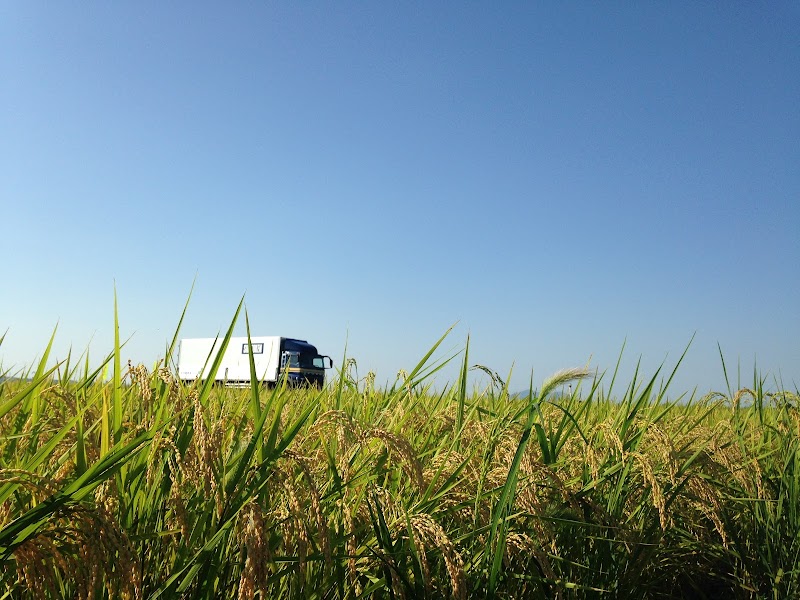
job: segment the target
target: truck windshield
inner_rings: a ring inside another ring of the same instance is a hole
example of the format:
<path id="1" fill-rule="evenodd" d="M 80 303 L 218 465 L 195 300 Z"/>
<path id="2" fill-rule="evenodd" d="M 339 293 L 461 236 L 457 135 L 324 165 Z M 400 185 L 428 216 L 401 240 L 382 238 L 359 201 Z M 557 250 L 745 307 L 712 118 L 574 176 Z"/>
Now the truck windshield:
<path id="1" fill-rule="evenodd" d="M 290 351 L 285 351 L 282 355 L 281 364 L 282 368 L 320 369 L 324 368 L 323 360 L 321 356 L 313 354 Z"/>

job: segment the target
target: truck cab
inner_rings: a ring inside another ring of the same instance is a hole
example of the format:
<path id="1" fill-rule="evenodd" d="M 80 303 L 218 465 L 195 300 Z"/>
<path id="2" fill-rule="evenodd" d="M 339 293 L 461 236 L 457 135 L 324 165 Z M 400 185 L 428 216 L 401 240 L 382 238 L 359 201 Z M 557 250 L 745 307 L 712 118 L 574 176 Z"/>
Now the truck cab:
<path id="1" fill-rule="evenodd" d="M 286 375 L 288 384 L 292 386 L 308 386 L 323 387 L 325 370 L 333 365 L 330 357 L 319 354 L 316 347 L 303 340 L 288 338 L 281 338 L 281 353 L 279 377 Z"/>

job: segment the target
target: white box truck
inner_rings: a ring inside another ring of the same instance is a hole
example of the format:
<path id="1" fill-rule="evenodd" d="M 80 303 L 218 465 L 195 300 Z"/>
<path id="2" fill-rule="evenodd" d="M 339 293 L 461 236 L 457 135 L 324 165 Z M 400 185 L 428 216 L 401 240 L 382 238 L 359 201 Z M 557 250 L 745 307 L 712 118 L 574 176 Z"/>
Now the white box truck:
<path id="1" fill-rule="evenodd" d="M 323 386 L 325 369 L 332 366 L 331 357 L 318 354 L 316 347 L 303 340 L 274 336 L 250 337 L 256 373 L 259 383 L 270 385 L 277 383 L 285 373 L 288 384 L 293 386 L 310 385 L 319 387 Z M 187 383 L 212 378 L 217 382 L 230 386 L 250 386 L 251 380 L 247 337 L 231 337 L 216 374 L 209 372 L 222 344 L 222 338 L 194 338 L 181 340 L 178 357 L 179 378 Z"/>

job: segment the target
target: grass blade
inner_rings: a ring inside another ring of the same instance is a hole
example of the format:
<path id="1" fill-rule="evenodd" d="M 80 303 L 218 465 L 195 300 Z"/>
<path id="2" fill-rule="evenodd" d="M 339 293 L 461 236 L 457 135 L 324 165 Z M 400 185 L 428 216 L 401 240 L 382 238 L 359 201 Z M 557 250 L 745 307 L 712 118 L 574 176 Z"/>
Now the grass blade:
<path id="1" fill-rule="evenodd" d="M 244 303 L 244 297 L 242 297 L 237 308 L 226 333 L 218 347 L 217 348 L 215 343 L 216 354 L 212 363 L 211 368 L 207 373 L 205 381 L 203 383 L 199 396 L 199 400 L 201 405 L 205 406 L 212 389 L 215 384 L 215 378 L 218 370 L 223 360 L 226 349 L 233 334 L 234 328 L 241 310 Z"/>
<path id="2" fill-rule="evenodd" d="M 113 442 L 116 444 L 120 442 L 122 434 L 122 407 L 121 384 L 121 357 L 119 332 L 118 309 L 116 287 L 114 285 L 114 339 L 113 362 L 113 382 L 111 406 L 112 414 Z"/>

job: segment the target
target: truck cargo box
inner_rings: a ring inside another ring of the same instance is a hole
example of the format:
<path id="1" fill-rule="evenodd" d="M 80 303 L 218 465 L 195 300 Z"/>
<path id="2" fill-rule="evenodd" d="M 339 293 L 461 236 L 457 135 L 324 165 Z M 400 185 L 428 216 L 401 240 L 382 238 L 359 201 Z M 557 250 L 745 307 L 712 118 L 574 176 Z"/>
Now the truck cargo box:
<path id="1" fill-rule="evenodd" d="M 275 384 L 284 373 L 290 386 L 304 384 L 321 386 L 324 382 L 324 370 L 331 367 L 331 357 L 319 355 L 316 348 L 304 340 L 275 336 L 250 337 L 257 380 L 263 384 Z M 209 372 L 222 344 L 222 338 L 194 338 L 181 340 L 178 358 L 178 377 L 185 382 L 212 378 L 216 381 L 231 386 L 251 384 L 247 337 L 231 337 L 216 373 Z"/>

